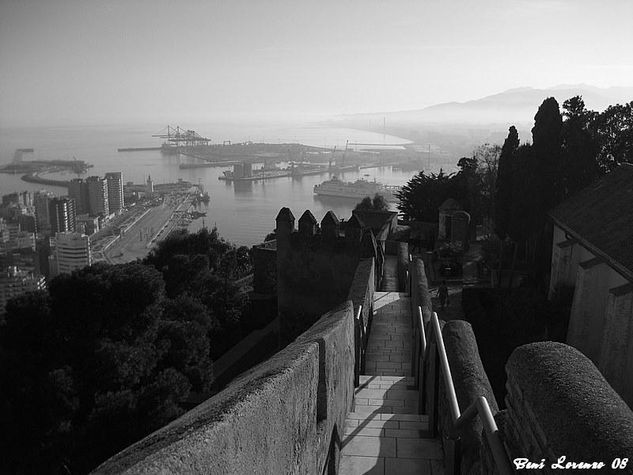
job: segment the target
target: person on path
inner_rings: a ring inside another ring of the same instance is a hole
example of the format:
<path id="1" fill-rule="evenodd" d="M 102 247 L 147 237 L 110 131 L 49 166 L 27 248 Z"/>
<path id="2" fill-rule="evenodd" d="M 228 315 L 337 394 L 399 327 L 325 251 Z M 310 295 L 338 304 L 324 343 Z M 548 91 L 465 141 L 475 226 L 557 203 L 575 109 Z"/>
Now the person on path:
<path id="1" fill-rule="evenodd" d="M 443 310 L 445 306 L 448 307 L 448 290 L 445 279 L 440 286 L 439 286 L 437 295 L 438 295 L 440 302 L 440 306 Z"/>

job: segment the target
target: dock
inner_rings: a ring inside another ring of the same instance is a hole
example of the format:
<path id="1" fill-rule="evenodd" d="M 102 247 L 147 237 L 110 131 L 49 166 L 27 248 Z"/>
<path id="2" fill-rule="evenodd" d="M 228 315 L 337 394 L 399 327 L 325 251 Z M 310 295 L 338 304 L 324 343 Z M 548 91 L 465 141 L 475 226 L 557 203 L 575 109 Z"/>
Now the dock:
<path id="1" fill-rule="evenodd" d="M 124 148 L 117 148 L 117 152 L 126 152 L 145 151 L 155 151 L 160 150 L 163 148 L 161 147 L 126 147 Z"/>
<path id="2" fill-rule="evenodd" d="M 295 169 L 268 170 L 261 172 L 254 170 L 252 176 L 233 177 L 229 175 L 225 175 L 218 177 L 219 180 L 223 180 L 229 182 L 252 182 L 260 180 L 264 180 L 289 177 L 295 178 L 304 176 L 325 174 L 330 173 L 338 173 L 346 171 L 355 171 L 360 168 L 356 165 L 351 165 L 349 166 L 330 168 L 326 167 L 317 169 L 313 169 L 302 171 Z"/>

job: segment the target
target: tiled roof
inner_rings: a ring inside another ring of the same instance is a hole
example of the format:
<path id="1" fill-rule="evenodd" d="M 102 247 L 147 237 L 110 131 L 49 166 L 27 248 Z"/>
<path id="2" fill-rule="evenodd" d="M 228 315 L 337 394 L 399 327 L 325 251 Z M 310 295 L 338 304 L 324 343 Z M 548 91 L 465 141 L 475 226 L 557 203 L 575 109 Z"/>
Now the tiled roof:
<path id="1" fill-rule="evenodd" d="M 616 169 L 606 175 L 594 184 L 582 190 L 562 203 L 549 213 L 554 221 L 575 237 L 588 244 L 618 267 L 623 267 L 629 274 L 633 276 L 633 164 L 622 164 Z"/>

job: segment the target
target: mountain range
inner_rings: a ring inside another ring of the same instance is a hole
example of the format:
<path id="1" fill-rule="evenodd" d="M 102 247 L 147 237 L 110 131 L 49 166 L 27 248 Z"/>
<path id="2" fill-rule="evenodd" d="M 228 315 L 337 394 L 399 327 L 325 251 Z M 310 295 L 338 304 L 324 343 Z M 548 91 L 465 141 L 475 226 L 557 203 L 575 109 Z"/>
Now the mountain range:
<path id="1" fill-rule="evenodd" d="M 394 126 L 450 123 L 455 124 L 531 124 L 540 104 L 548 97 L 555 97 L 561 106 L 564 101 L 581 94 L 588 109 L 600 111 L 613 104 L 620 103 L 627 103 L 633 100 L 633 87 L 619 87 L 601 88 L 583 84 L 578 85 L 561 85 L 544 89 L 525 87 L 510 89 L 500 93 L 464 102 L 447 102 L 416 110 L 348 115 L 340 118 L 344 123 L 351 123 L 373 121 L 382 124 L 384 119 L 387 124 Z"/>

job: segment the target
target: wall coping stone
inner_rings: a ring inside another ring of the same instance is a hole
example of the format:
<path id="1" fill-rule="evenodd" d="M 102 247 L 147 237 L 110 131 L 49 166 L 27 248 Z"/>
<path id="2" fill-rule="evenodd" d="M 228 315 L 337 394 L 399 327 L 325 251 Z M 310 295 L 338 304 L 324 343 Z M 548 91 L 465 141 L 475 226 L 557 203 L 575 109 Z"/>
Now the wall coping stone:
<path id="1" fill-rule="evenodd" d="M 506 398 L 509 407 L 525 410 L 526 403 L 535 420 L 531 422 L 539 426 L 538 434 L 546 438 L 549 451 L 557 456 L 566 455 L 568 460 L 583 461 L 605 461 L 608 467 L 614 458 L 630 457 L 633 452 L 633 412 L 608 383 L 593 363 L 575 348 L 556 342 L 539 342 L 522 346 L 514 350 L 506 365 L 509 389 L 513 389 Z M 512 404 L 512 398 L 518 398 L 517 404 Z"/>

